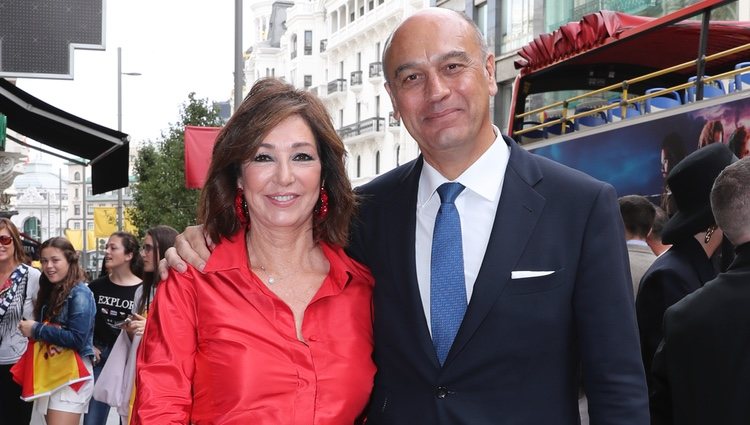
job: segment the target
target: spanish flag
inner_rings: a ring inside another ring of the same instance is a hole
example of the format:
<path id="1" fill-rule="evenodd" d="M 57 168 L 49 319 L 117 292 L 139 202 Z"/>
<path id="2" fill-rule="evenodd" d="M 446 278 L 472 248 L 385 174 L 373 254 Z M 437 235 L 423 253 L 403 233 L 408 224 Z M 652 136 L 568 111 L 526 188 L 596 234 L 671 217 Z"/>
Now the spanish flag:
<path id="1" fill-rule="evenodd" d="M 14 381 L 23 387 L 21 397 L 24 401 L 30 401 L 50 394 L 68 385 L 77 392 L 81 388 L 84 382 L 93 378 L 85 366 L 79 354 L 73 349 L 58 346 L 41 341 L 35 341 L 30 339 L 25 353 L 11 369 Z"/>

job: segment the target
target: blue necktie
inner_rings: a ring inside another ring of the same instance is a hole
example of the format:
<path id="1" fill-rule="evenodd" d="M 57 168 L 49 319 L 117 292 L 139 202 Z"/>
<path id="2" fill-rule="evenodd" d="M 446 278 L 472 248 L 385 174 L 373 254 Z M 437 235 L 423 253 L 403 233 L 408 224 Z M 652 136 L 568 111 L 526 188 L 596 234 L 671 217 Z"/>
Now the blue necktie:
<path id="1" fill-rule="evenodd" d="M 433 343 L 441 365 L 445 360 L 462 321 L 467 305 L 465 282 L 460 218 L 454 202 L 456 198 L 465 187 L 459 183 L 444 183 L 437 190 L 441 200 L 441 205 L 436 218 L 433 235 L 431 258 L 431 298 L 430 302 L 431 324 Z"/>

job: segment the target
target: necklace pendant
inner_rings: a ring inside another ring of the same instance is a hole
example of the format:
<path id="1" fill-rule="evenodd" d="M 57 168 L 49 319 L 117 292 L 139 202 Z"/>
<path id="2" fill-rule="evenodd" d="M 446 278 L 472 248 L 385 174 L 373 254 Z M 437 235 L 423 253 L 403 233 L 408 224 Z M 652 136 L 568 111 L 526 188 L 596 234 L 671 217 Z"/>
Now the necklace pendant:
<path id="1" fill-rule="evenodd" d="M 275 279 L 274 278 L 269 276 L 268 279 L 268 283 L 272 285 L 275 283 Z"/>

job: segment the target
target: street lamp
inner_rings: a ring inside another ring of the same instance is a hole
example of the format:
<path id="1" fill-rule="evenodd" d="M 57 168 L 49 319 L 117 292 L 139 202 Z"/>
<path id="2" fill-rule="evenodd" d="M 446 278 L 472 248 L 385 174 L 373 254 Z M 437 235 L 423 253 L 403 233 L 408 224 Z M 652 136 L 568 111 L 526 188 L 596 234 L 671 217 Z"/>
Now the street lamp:
<path id="1" fill-rule="evenodd" d="M 121 132 L 122 130 L 122 75 L 133 76 L 139 76 L 143 74 L 136 72 L 122 72 L 122 56 L 121 54 L 122 48 L 118 46 L 117 51 L 117 126 L 117 130 Z M 119 232 L 123 230 L 123 198 L 122 188 L 119 188 L 117 192 L 117 226 Z"/>

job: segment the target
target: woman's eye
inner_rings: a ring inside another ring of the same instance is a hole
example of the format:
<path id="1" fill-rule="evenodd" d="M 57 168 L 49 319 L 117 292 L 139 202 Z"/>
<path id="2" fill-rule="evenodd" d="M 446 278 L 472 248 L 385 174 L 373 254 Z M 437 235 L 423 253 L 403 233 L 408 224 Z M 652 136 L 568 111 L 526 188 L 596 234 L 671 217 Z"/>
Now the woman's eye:
<path id="1" fill-rule="evenodd" d="M 313 160 L 313 157 L 310 155 L 306 153 L 298 153 L 300 154 L 296 154 L 293 159 L 296 161 L 309 161 Z"/>
<path id="2" fill-rule="evenodd" d="M 257 154 L 253 160 L 253 161 L 258 162 L 267 162 L 272 160 L 270 156 L 266 154 Z"/>

